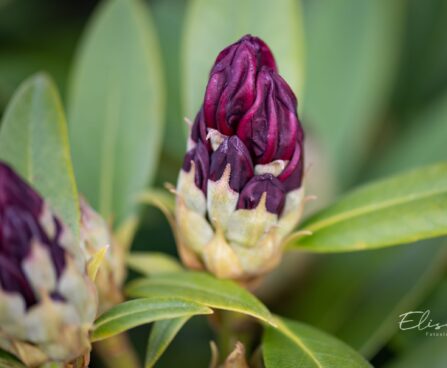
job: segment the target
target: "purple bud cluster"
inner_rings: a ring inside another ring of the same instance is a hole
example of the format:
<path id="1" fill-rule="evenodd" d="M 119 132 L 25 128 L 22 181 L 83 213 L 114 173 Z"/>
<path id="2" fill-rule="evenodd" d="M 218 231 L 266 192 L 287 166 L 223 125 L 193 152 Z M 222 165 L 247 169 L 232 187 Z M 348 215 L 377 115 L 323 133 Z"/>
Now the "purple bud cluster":
<path id="1" fill-rule="evenodd" d="M 288 192 L 301 187 L 303 172 L 303 145 L 304 135 L 297 113 L 297 100 L 290 87 L 279 74 L 273 55 L 267 45 L 257 37 L 246 35 L 237 42 L 229 46 L 220 52 L 211 70 L 203 104 L 194 122 L 191 132 L 191 140 L 195 143 L 185 156 L 183 168 L 186 172 L 190 171 L 192 161 L 195 168 L 195 184 L 206 196 L 208 180 L 216 181 L 220 179 L 229 164 L 231 169 L 229 183 L 231 189 L 239 193 L 238 209 L 251 209 L 257 206 L 265 192 L 267 211 L 281 215 Z M 269 173 L 255 174 L 257 164 L 263 167 L 280 160 L 284 165 L 281 172 L 275 174 Z M 208 134 L 213 130 L 218 132 L 222 141 L 214 152 Z"/>
<path id="2" fill-rule="evenodd" d="M 23 268 L 23 263 L 31 254 L 33 242 L 37 242 L 48 250 L 57 278 L 60 277 L 66 265 L 65 250 L 59 243 L 62 232 L 62 225 L 58 218 L 51 216 L 44 220 L 49 222 L 46 229 L 43 225 L 44 200 L 34 190 L 7 165 L 0 161 L 0 288 L 5 292 L 21 294 L 28 309 L 37 303 L 37 298 Z M 60 300 L 64 298 L 55 291 L 51 296 L 54 300 Z M 52 231 L 47 230 L 51 227 Z"/>

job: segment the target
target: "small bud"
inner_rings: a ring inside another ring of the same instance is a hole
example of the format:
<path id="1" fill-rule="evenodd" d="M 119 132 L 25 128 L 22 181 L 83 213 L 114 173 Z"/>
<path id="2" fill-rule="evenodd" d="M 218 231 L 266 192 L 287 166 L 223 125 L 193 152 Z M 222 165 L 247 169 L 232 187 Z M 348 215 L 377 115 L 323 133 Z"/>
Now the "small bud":
<path id="1" fill-rule="evenodd" d="M 86 257 L 89 262 L 106 247 L 106 253 L 94 281 L 98 292 L 99 306 L 99 313 L 102 313 L 114 305 L 122 301 L 123 298 L 121 290 L 126 274 L 125 262 L 123 249 L 114 240 L 108 226 L 104 220 L 89 204 L 83 197 L 80 198 L 81 220 L 81 239 L 83 244 Z"/>
<path id="2" fill-rule="evenodd" d="M 68 362 L 78 357 L 90 349 L 88 334 L 97 312 L 96 292 L 93 284 L 86 274 L 86 264 L 80 245 L 75 243 L 68 229 L 51 211 L 41 197 L 8 166 L 0 161 L 0 347 L 18 356 L 29 366 L 35 366 L 48 361 Z"/>
<path id="3" fill-rule="evenodd" d="M 207 269 L 219 277 L 246 280 L 260 276 L 275 267 L 281 259 L 283 239 L 294 229 L 300 219 L 303 202 L 303 145 L 304 135 L 297 113 L 297 100 L 289 86 L 278 74 L 273 56 L 265 43 L 253 36 L 246 36 L 219 54 L 211 71 L 202 107 L 193 126 L 190 139 L 194 147 L 188 151 L 178 181 L 176 214 L 178 246 L 183 260 L 190 267 Z"/>

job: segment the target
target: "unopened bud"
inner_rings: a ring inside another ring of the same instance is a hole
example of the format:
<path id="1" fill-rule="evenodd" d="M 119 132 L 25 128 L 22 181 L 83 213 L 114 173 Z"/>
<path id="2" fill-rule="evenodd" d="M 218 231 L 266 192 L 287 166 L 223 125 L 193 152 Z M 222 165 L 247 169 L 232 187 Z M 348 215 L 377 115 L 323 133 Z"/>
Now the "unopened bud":
<path id="1" fill-rule="evenodd" d="M 96 291 L 92 282 L 87 276 L 85 259 L 79 244 L 75 242 L 68 228 L 51 211 L 39 194 L 35 191 L 8 166 L 0 161 L 0 347 L 16 355 L 30 366 L 36 366 L 47 361 L 69 362 L 91 349 L 88 335 L 97 311 L 97 302 Z"/>
<path id="2" fill-rule="evenodd" d="M 194 145 L 186 155 L 177 186 L 177 196 L 176 216 L 179 246 L 183 260 L 188 266 L 205 268 L 219 277 L 246 280 L 262 275 L 276 266 L 281 258 L 283 240 L 297 224 L 301 215 L 304 191 L 302 184 L 304 155 L 303 150 L 304 135 L 297 113 L 297 100 L 291 89 L 279 75 L 272 54 L 264 42 L 252 36 L 246 36 L 219 54 L 211 71 L 203 105 L 192 128 L 190 140 Z"/>

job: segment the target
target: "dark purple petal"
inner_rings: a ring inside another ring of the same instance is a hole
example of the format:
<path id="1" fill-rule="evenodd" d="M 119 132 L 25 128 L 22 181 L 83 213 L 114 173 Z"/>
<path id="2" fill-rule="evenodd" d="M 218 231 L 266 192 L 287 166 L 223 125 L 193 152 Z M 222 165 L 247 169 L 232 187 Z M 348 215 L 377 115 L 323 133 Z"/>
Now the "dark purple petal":
<path id="1" fill-rule="evenodd" d="M 296 189 L 300 187 L 302 183 L 303 171 L 304 153 L 303 149 L 302 144 L 296 143 L 294 154 L 286 167 L 283 171 L 278 178 L 283 184 L 287 192 Z"/>
<path id="2" fill-rule="evenodd" d="M 276 71 L 276 65 L 272 54 L 266 44 L 258 38 L 247 35 L 234 44 L 230 45 L 219 54 L 213 67 L 210 73 L 210 78 L 207 87 L 204 100 L 204 114 L 206 125 L 211 128 L 217 129 L 225 135 L 232 135 L 234 132 L 241 118 L 254 102 L 256 90 L 256 79 L 259 69 L 263 66 Z"/>
<path id="3" fill-rule="evenodd" d="M 221 178 L 227 165 L 230 164 L 231 169 L 229 186 L 238 193 L 247 182 L 254 174 L 253 165 L 248 150 L 242 142 L 237 136 L 231 136 L 230 138 L 226 138 L 212 155 L 211 157 L 210 174 L 210 180 L 216 181 Z"/>
<path id="4" fill-rule="evenodd" d="M 297 115 L 296 106 L 296 98 L 287 83 L 276 73 L 270 69 L 263 67 L 258 76 L 256 88 L 257 90 L 256 99 L 253 105 L 241 120 L 237 130 L 237 134 L 246 145 L 253 157 L 256 163 L 265 164 L 277 159 L 285 160 L 289 160 L 293 154 L 297 138 L 301 129 Z"/>
<path id="5" fill-rule="evenodd" d="M 264 174 L 253 177 L 245 186 L 240 194 L 237 209 L 252 209 L 257 207 L 262 197 L 263 193 L 267 193 L 266 202 L 266 207 L 269 212 L 281 215 L 285 202 L 285 188 L 281 182 L 271 174 Z"/>
<path id="6" fill-rule="evenodd" d="M 7 165 L 0 161 L 0 261 L 1 265 L 0 272 L 0 286 L 5 290 L 11 292 L 20 292 L 24 298 L 28 307 L 34 304 L 36 300 L 29 283 L 22 269 L 22 263 L 30 253 L 32 242 L 37 241 L 48 249 L 56 272 L 56 276 L 60 277 L 65 266 L 65 252 L 59 242 L 62 231 L 62 226 L 59 220 L 54 216 L 48 220 L 52 221 L 56 231 L 54 235 L 47 234 L 40 221 L 44 207 L 43 199 Z"/>
<path id="7" fill-rule="evenodd" d="M 203 143 L 207 142 L 207 129 L 204 118 L 203 109 L 204 108 L 201 108 L 196 117 L 194 121 L 193 125 L 191 129 L 191 138 L 195 143 L 199 142 L 199 140 Z"/>
<path id="8" fill-rule="evenodd" d="M 183 170 L 187 172 L 191 171 L 191 163 L 194 162 L 195 170 L 195 175 L 194 180 L 197 187 L 201 189 L 204 193 L 206 195 L 207 182 L 208 178 L 209 168 L 209 155 L 208 150 L 204 144 L 200 140 L 195 147 L 186 153 L 184 160 L 183 166 Z"/>

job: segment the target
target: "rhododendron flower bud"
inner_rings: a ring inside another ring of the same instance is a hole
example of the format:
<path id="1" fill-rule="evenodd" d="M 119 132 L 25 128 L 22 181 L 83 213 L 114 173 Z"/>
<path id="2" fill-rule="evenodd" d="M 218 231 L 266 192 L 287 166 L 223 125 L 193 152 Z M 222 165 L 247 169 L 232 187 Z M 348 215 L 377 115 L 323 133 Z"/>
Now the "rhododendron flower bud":
<path id="1" fill-rule="evenodd" d="M 102 217 L 95 211 L 83 197 L 80 198 L 81 220 L 81 240 L 88 260 L 93 259 L 98 252 L 105 251 L 105 255 L 97 272 L 95 279 L 95 284 L 98 292 L 99 304 L 99 314 L 122 301 L 122 287 L 126 274 L 124 249 L 114 241 L 109 227 Z"/>
<path id="2" fill-rule="evenodd" d="M 37 366 L 47 361 L 68 362 L 89 351 L 90 345 L 88 335 L 97 311 L 97 299 L 95 287 L 86 272 L 86 260 L 79 244 L 75 241 L 67 227 L 51 211 L 43 199 L 7 165 L 0 161 L 0 347 L 18 356 L 29 366 Z"/>
<path id="3" fill-rule="evenodd" d="M 224 50 L 218 56 L 210 74 L 203 105 L 198 114 L 192 127 L 186 157 L 178 179 L 176 212 L 177 240 L 182 258 L 187 265 L 194 268 L 205 268 L 219 277 L 247 280 L 260 276 L 275 267 L 281 258 L 283 241 L 297 224 L 301 216 L 303 200 L 303 132 L 297 113 L 297 100 L 291 89 L 278 73 L 272 53 L 263 41 L 255 37 L 247 36 Z"/>

